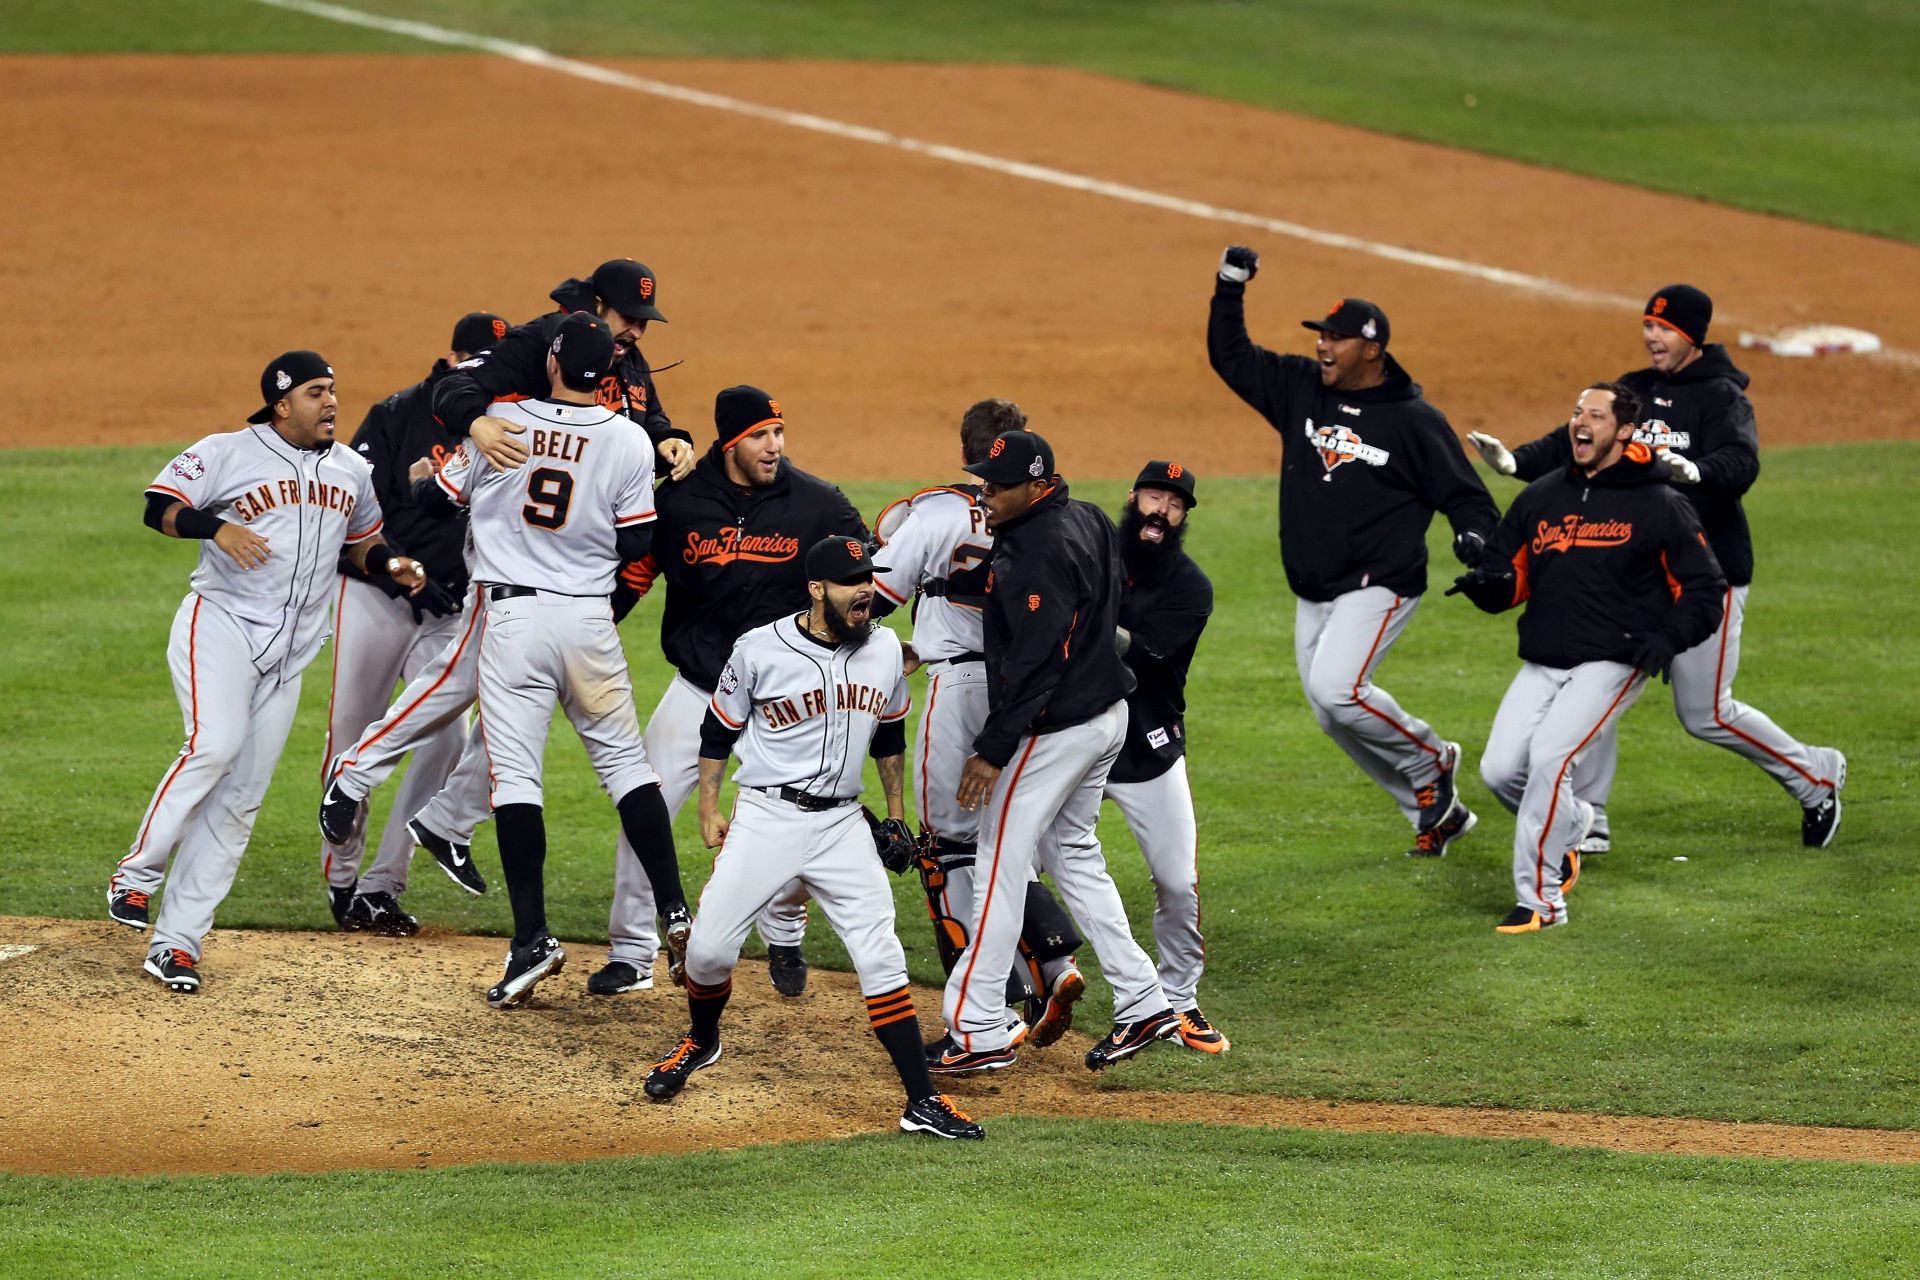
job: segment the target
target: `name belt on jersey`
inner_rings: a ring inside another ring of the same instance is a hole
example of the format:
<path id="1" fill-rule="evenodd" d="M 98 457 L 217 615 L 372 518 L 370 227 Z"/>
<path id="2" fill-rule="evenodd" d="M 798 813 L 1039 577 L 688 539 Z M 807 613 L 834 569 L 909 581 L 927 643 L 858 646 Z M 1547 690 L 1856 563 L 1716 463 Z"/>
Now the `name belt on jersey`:
<path id="1" fill-rule="evenodd" d="M 890 696 L 888 691 L 870 685 L 844 682 L 834 686 L 833 706 L 829 707 L 826 692 L 819 689 L 811 690 L 802 695 L 797 707 L 793 698 L 781 698 L 764 703 L 758 708 L 771 728 L 782 729 L 830 711 L 859 711 L 878 717 L 884 712 Z"/>

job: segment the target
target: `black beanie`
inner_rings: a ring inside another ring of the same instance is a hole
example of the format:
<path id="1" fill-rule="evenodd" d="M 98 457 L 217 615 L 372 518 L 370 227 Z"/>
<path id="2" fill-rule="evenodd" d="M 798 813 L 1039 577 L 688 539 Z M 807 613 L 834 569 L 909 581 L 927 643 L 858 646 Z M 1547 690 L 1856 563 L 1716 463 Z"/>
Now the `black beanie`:
<path id="1" fill-rule="evenodd" d="M 719 447 L 725 450 L 770 422 L 784 422 L 780 405 L 761 389 L 746 384 L 723 389 L 716 397 L 715 418 Z"/>
<path id="2" fill-rule="evenodd" d="M 1712 301 L 1706 293 L 1689 284 L 1674 284 L 1662 288 L 1651 297 L 1646 305 L 1644 317 L 1675 331 L 1696 347 L 1704 346 L 1713 311 Z"/>

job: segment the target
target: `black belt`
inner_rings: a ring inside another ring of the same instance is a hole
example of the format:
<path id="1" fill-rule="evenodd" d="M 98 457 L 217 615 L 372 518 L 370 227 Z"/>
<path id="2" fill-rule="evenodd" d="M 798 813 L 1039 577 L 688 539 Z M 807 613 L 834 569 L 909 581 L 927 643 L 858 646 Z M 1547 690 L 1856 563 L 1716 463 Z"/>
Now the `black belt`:
<path id="1" fill-rule="evenodd" d="M 776 788 L 770 787 L 755 788 L 760 792 L 786 801 L 805 811 L 825 811 L 853 803 L 858 797 L 837 798 L 817 796 L 791 787 L 784 786 Z"/>
<path id="2" fill-rule="evenodd" d="M 496 584 L 486 587 L 487 600 L 494 601 L 540 595 L 547 595 L 573 599 L 606 599 L 607 597 L 595 595 L 579 595 L 510 584 Z"/>
<path id="3" fill-rule="evenodd" d="M 967 651 L 944 658 L 933 659 L 932 662 L 942 662 L 952 664 L 957 664 L 971 662 L 984 662 L 985 658 L 984 653 L 977 651 Z"/>

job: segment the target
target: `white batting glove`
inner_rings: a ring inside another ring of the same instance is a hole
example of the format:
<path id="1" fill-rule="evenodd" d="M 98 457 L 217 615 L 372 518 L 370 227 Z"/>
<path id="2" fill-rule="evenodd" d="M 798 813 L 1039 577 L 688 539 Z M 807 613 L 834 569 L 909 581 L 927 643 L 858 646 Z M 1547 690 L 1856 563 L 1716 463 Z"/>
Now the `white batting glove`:
<path id="1" fill-rule="evenodd" d="M 1256 274 L 1259 268 L 1259 254 L 1248 246 L 1229 246 L 1224 252 L 1218 271 L 1218 278 L 1224 281 L 1244 284 Z"/>
<path id="2" fill-rule="evenodd" d="M 1501 475 L 1510 476 L 1515 474 L 1516 464 L 1512 454 L 1500 439 L 1489 434 L 1478 432 L 1470 432 L 1467 438 L 1488 465 Z"/>
<path id="3" fill-rule="evenodd" d="M 1671 478 L 1674 482 L 1691 485 L 1698 484 L 1701 478 L 1698 468 L 1691 460 L 1680 454 L 1664 450 L 1662 455 L 1666 460 Z"/>

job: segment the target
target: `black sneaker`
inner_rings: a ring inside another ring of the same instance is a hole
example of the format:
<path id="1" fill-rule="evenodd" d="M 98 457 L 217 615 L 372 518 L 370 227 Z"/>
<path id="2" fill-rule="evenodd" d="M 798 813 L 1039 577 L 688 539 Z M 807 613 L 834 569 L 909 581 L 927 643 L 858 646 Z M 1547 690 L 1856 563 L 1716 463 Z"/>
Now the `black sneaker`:
<path id="1" fill-rule="evenodd" d="M 364 801 L 345 795 L 336 780 L 328 785 L 319 807 L 318 821 L 321 834 L 329 843 L 337 845 L 345 843 L 350 837 Z"/>
<path id="2" fill-rule="evenodd" d="M 397 937 L 414 936 L 419 930 L 419 921 L 403 910 L 393 895 L 381 892 L 366 894 L 355 893 L 347 910 L 343 927 L 351 931 L 364 931 L 383 936 Z"/>
<path id="3" fill-rule="evenodd" d="M 972 1052 L 964 1050 L 949 1033 L 924 1047 L 929 1073 L 939 1075 L 966 1075 L 1002 1070 L 1015 1064 L 1017 1060 L 1015 1048 L 1011 1045 L 1000 1049 Z"/>
<path id="4" fill-rule="evenodd" d="M 1097 1071 L 1133 1055 L 1157 1040 L 1179 1035 L 1179 1019 L 1169 1007 L 1135 1022 L 1116 1022 L 1111 1032 L 1091 1048 L 1084 1059 L 1088 1070 Z"/>
<path id="5" fill-rule="evenodd" d="M 804 994 L 809 967 L 799 946 L 768 945 L 769 976 L 774 989 L 783 996 L 796 997 Z"/>
<path id="6" fill-rule="evenodd" d="M 170 990 L 183 993 L 197 993 L 202 985 L 195 958 L 184 950 L 172 949 L 151 954 L 144 963 L 144 971 L 159 980 Z"/>
<path id="7" fill-rule="evenodd" d="M 1469 833 L 1477 824 L 1477 816 L 1456 798 L 1451 812 L 1437 824 L 1418 833 L 1414 847 L 1407 851 L 1408 857 L 1444 857 L 1451 843 Z"/>
<path id="8" fill-rule="evenodd" d="M 349 923 L 348 912 L 355 894 L 354 887 L 341 888 L 328 885 L 330 911 L 337 924 L 342 930 L 351 931 L 358 926 Z"/>
<path id="9" fill-rule="evenodd" d="M 1824 848 L 1831 844 L 1841 820 L 1841 805 L 1839 793 L 1846 783 L 1847 767 L 1845 756 L 1835 751 L 1838 762 L 1833 786 L 1827 796 L 1816 804 L 1803 809 L 1803 846 L 1813 848 Z"/>
<path id="10" fill-rule="evenodd" d="M 718 1061 L 722 1055 L 722 1045 L 717 1037 L 711 1046 L 701 1046 L 689 1031 L 671 1052 L 651 1069 L 644 1083 L 644 1091 L 652 1100 L 661 1101 L 671 1099 L 682 1090 L 691 1074 Z"/>
<path id="11" fill-rule="evenodd" d="M 488 990 L 486 1000 L 493 1008 L 504 1009 L 520 1006 L 530 998 L 534 987 L 542 979 L 559 973 L 564 966 L 565 954 L 558 940 L 549 934 L 543 934 L 525 946 L 510 946 L 501 982 Z"/>
<path id="12" fill-rule="evenodd" d="M 134 889 L 115 890 L 110 888 L 108 892 L 109 918 L 116 923 L 143 930 L 150 924 L 150 896 L 147 892 Z"/>
<path id="13" fill-rule="evenodd" d="M 669 909 L 664 918 L 664 927 L 662 933 L 668 951 L 669 963 L 668 970 L 670 979 L 674 985 L 684 987 L 686 983 L 685 959 L 692 926 L 691 917 L 686 906 L 682 904 Z M 804 962 L 802 963 L 802 985 L 804 985 Z"/>
<path id="14" fill-rule="evenodd" d="M 408 822 L 407 827 L 416 846 L 426 851 L 457 886 L 476 896 L 484 895 L 487 888 L 486 882 L 472 858 L 469 845 L 455 843 L 438 835 L 416 818 Z"/>
<path id="15" fill-rule="evenodd" d="M 637 965 L 621 960 L 612 960 L 588 978 L 586 991 L 595 995 L 611 995 L 640 990 L 650 990 L 654 984 L 651 972 L 642 972 Z"/>
<path id="16" fill-rule="evenodd" d="M 1444 742 L 1439 763 L 1439 774 L 1433 783 L 1415 789 L 1415 798 L 1420 814 L 1416 829 L 1423 833 L 1437 826 L 1450 816 L 1456 797 L 1455 774 L 1460 755 L 1460 745 L 1454 742 Z"/>
<path id="17" fill-rule="evenodd" d="M 958 1109 L 946 1095 L 934 1095 L 910 1103 L 899 1120 L 901 1130 L 911 1133 L 923 1133 L 944 1139 L 980 1140 L 986 1137 L 984 1128 Z"/>

